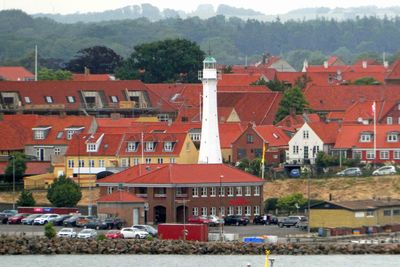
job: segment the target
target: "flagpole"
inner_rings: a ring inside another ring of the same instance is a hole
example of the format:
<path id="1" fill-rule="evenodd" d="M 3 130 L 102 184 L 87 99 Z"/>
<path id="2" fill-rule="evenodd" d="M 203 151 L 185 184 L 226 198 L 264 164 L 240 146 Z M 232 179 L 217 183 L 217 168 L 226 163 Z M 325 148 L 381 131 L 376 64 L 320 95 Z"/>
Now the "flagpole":
<path id="1" fill-rule="evenodd" d="M 374 120 L 374 169 L 375 167 L 377 154 L 376 156 L 376 142 L 377 138 L 376 129 L 376 104 L 375 100 L 373 104 Z"/>
<path id="2" fill-rule="evenodd" d="M 264 179 L 265 171 L 265 159 L 266 147 L 265 147 L 266 145 L 264 141 L 263 140 L 262 157 L 261 164 L 261 168 L 262 174 L 261 172 L 262 178 L 263 179 Z"/>

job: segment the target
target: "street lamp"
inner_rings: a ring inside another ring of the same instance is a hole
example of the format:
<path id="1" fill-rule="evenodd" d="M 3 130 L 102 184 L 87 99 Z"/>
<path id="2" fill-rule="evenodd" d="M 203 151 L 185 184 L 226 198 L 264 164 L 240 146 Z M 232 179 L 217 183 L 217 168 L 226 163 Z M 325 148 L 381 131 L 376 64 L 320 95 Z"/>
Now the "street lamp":
<path id="1" fill-rule="evenodd" d="M 13 203 L 13 210 L 15 210 L 15 204 L 16 206 L 15 199 L 15 157 L 14 155 L 10 155 L 9 157 L 9 161 L 11 159 L 13 160 L 12 165 L 13 163 L 13 191 L 12 195 Z"/>
<path id="2" fill-rule="evenodd" d="M 221 200 L 222 194 L 222 178 L 225 176 L 221 175 L 220 174 L 220 179 L 219 196 L 219 219 L 222 220 L 222 204 Z M 220 240 L 223 241 L 223 224 L 220 220 L 219 224 L 220 236 Z"/>

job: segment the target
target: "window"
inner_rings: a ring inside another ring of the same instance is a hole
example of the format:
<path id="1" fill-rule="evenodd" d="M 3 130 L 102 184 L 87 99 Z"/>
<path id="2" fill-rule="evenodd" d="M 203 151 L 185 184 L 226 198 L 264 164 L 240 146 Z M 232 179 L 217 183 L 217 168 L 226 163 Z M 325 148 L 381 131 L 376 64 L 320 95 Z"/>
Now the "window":
<path id="1" fill-rule="evenodd" d="M 228 215 L 233 215 L 234 213 L 234 207 L 230 206 L 228 208 Z"/>
<path id="2" fill-rule="evenodd" d="M 299 146 L 295 145 L 294 147 L 293 145 L 293 154 L 298 155 L 299 153 Z"/>
<path id="3" fill-rule="evenodd" d="M 133 161 L 133 165 L 139 165 L 139 159 L 138 158 L 134 158 Z"/>
<path id="4" fill-rule="evenodd" d="M 255 186 L 254 189 L 254 196 L 259 196 L 260 194 L 260 187 L 259 186 Z"/>
<path id="5" fill-rule="evenodd" d="M 394 209 L 393 212 L 393 216 L 399 216 L 400 214 L 400 209 Z"/>
<path id="6" fill-rule="evenodd" d="M 98 166 L 104 168 L 105 167 L 105 163 L 104 159 L 99 159 L 98 162 Z"/>
<path id="7" fill-rule="evenodd" d="M 89 167 L 93 168 L 94 167 L 95 167 L 94 161 L 95 160 L 91 159 L 89 161 Z"/>
<path id="8" fill-rule="evenodd" d="M 163 158 L 158 158 L 157 160 L 158 164 L 163 164 Z"/>
<path id="9" fill-rule="evenodd" d="M 389 133 L 387 136 L 387 142 L 397 142 L 398 140 L 398 134 L 394 133 Z"/>
<path id="10" fill-rule="evenodd" d="M 195 206 L 192 210 L 192 215 L 194 216 L 198 216 L 198 208 L 196 207 Z"/>
<path id="11" fill-rule="evenodd" d="M 34 133 L 34 139 L 37 140 L 41 140 L 45 139 L 45 131 L 43 130 L 35 130 Z"/>
<path id="12" fill-rule="evenodd" d="M 400 150 L 394 150 L 393 154 L 394 152 L 394 159 L 400 159 Z"/>
<path id="13" fill-rule="evenodd" d="M 254 215 L 260 215 L 260 207 L 258 206 L 254 206 Z"/>
<path id="14" fill-rule="evenodd" d="M 393 121 L 392 117 L 387 117 L 387 124 L 390 125 L 394 122 Z"/>
<path id="15" fill-rule="evenodd" d="M 233 196 L 233 187 L 228 187 L 228 190 L 227 195 L 229 196 Z"/>
<path id="16" fill-rule="evenodd" d="M 225 216 L 225 207 L 220 207 L 220 214 L 218 215 L 222 216 L 220 217 Z"/>
<path id="17" fill-rule="evenodd" d="M 383 213 L 384 216 L 391 216 L 392 215 L 392 211 L 390 210 L 384 210 Z"/>
<path id="18" fill-rule="evenodd" d="M 88 143 L 87 146 L 87 152 L 95 152 L 97 151 L 97 147 L 96 144 L 92 143 Z"/>
<path id="19" fill-rule="evenodd" d="M 366 158 L 369 159 L 375 159 L 375 154 L 373 150 L 370 150 L 366 152 Z"/>
<path id="20" fill-rule="evenodd" d="M 107 188 L 107 194 L 112 194 L 112 193 L 114 189 L 114 188 L 110 186 L 108 187 Z"/>
<path id="21" fill-rule="evenodd" d="M 68 103 L 75 103 L 75 97 L 73 96 L 67 96 L 67 99 Z"/>
<path id="22" fill-rule="evenodd" d="M 366 217 L 374 217 L 374 211 L 367 211 L 366 213 Z"/>
<path id="23" fill-rule="evenodd" d="M 154 197 L 166 197 L 166 188 L 162 187 L 160 188 L 154 188 Z"/>
<path id="24" fill-rule="evenodd" d="M 199 188 L 195 187 L 193 188 L 192 189 L 192 197 L 198 197 L 199 195 Z"/>
<path id="25" fill-rule="evenodd" d="M 362 134 L 360 138 L 360 142 L 371 142 L 372 137 L 371 134 Z"/>
<path id="26" fill-rule="evenodd" d="M 307 130 L 303 130 L 303 139 L 309 139 L 309 131 Z"/>
<path id="27" fill-rule="evenodd" d="M 80 167 L 84 167 L 84 160 L 79 160 L 78 163 L 79 168 Z"/>
<path id="28" fill-rule="evenodd" d="M 32 103 L 31 102 L 30 98 L 28 97 L 24 97 L 25 102 L 28 104 Z"/>
<path id="29" fill-rule="evenodd" d="M 400 124 L 400 117 L 398 117 L 398 124 Z"/>
<path id="30" fill-rule="evenodd" d="M 47 103 L 53 103 L 53 98 L 50 96 L 45 96 L 45 99 Z"/>
<path id="31" fill-rule="evenodd" d="M 110 96 L 110 98 L 111 102 L 116 103 L 118 103 L 118 97 L 116 96 Z"/>
<path id="32" fill-rule="evenodd" d="M 242 187 L 236 187 L 236 195 L 238 196 L 242 196 Z"/>
<path id="33" fill-rule="evenodd" d="M 201 215 L 205 216 L 209 215 L 207 213 L 207 207 L 202 207 L 201 210 Z"/>
<path id="34" fill-rule="evenodd" d="M 74 131 L 72 130 L 67 130 L 67 139 L 70 140 L 71 140 L 74 133 Z"/>
<path id="35" fill-rule="evenodd" d="M 145 142 L 145 151 L 149 152 L 154 151 L 154 142 Z"/>
<path id="36" fill-rule="evenodd" d="M 170 163 L 174 163 L 172 164 L 176 163 L 176 158 L 171 157 L 170 159 Z"/>
<path id="37" fill-rule="evenodd" d="M 217 215 L 216 212 L 216 207 L 211 207 L 210 211 L 210 215 L 212 215 L 216 216 Z"/>
<path id="38" fill-rule="evenodd" d="M 133 152 L 137 150 L 137 143 L 135 142 L 128 142 L 127 147 L 127 152 Z"/>
<path id="39" fill-rule="evenodd" d="M 254 157 L 259 158 L 263 157 L 262 156 L 262 149 L 261 148 L 258 148 L 254 149 Z"/>
<path id="40" fill-rule="evenodd" d="M 54 154 L 56 155 L 60 155 L 61 151 L 61 149 L 56 147 L 55 149 L 54 147 Z"/>
<path id="41" fill-rule="evenodd" d="M 207 197 L 207 187 L 202 187 L 201 190 L 201 197 Z"/>
<path id="42" fill-rule="evenodd" d="M 165 142 L 164 145 L 164 151 L 169 152 L 171 152 L 173 147 L 172 142 Z"/>
<path id="43" fill-rule="evenodd" d="M 70 160 L 72 159 L 68 160 L 68 168 L 74 168 L 74 160 Z"/>
<path id="44" fill-rule="evenodd" d="M 380 151 L 380 159 L 389 159 L 389 152 L 387 151 Z"/>
<path id="45" fill-rule="evenodd" d="M 247 143 L 250 144 L 254 142 L 254 138 L 252 134 L 247 134 Z"/>
<path id="46" fill-rule="evenodd" d="M 362 152 L 360 151 L 353 151 L 353 159 L 361 159 L 362 157 Z"/>
<path id="47" fill-rule="evenodd" d="M 236 214 L 238 215 L 242 215 L 243 211 L 243 209 L 240 205 L 239 207 L 238 205 Z"/>
<path id="48" fill-rule="evenodd" d="M 63 136 L 64 132 L 63 131 L 59 131 L 57 134 L 56 138 L 59 139 L 61 139 Z"/>
<path id="49" fill-rule="evenodd" d="M 246 206 L 245 209 L 245 214 L 246 216 L 250 216 L 251 214 L 251 206 Z"/>
<path id="50" fill-rule="evenodd" d="M 127 158 L 121 158 L 121 167 L 128 167 L 129 165 L 129 159 Z"/>
<path id="51" fill-rule="evenodd" d="M 219 196 L 225 196 L 225 188 L 223 187 L 219 187 Z"/>
<path id="52" fill-rule="evenodd" d="M 151 158 L 146 158 L 145 161 L 146 164 L 151 164 Z"/>
<path id="53" fill-rule="evenodd" d="M 251 187 L 250 186 L 246 186 L 245 189 L 245 196 L 251 196 Z"/>
<path id="54" fill-rule="evenodd" d="M 210 191 L 210 195 L 211 197 L 215 197 L 216 195 L 216 187 L 211 187 Z"/>

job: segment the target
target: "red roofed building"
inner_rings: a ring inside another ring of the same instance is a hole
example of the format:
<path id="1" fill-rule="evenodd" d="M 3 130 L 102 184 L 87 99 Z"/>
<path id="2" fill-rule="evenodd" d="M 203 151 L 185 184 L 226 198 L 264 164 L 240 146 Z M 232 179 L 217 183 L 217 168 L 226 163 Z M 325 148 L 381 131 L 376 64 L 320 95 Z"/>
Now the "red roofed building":
<path id="1" fill-rule="evenodd" d="M 115 77 L 111 75 L 107 74 L 72 74 L 72 80 L 75 81 L 108 81 L 115 80 Z"/>
<path id="2" fill-rule="evenodd" d="M 337 150 L 343 151 L 343 155 L 348 158 L 358 158 L 365 162 L 378 162 L 382 163 L 387 162 L 393 162 L 397 163 L 400 162 L 400 147 L 399 143 L 400 125 L 376 125 L 376 136 L 374 133 L 374 125 L 343 125 L 339 132 L 334 149 Z M 376 138 L 376 158 L 374 154 L 374 138 Z"/>
<path id="3" fill-rule="evenodd" d="M 385 79 L 386 83 L 389 84 L 400 84 L 400 59 L 398 59 L 390 66 L 389 70 L 390 69 Z"/>
<path id="4" fill-rule="evenodd" d="M 135 166 L 117 174 L 98 180 L 101 198 L 108 194 L 112 194 L 119 188 L 145 199 L 148 206 L 145 221 L 149 223 L 166 223 L 183 222 L 184 213 L 186 222 L 189 216 L 204 215 L 219 215 L 223 216 L 236 214 L 247 216 L 251 218 L 260 214 L 263 201 L 262 191 L 264 180 L 230 166 L 222 164 L 168 164 L 166 165 L 143 165 Z"/>
<path id="5" fill-rule="evenodd" d="M 311 114 L 306 113 L 302 114 L 290 114 L 274 125 L 276 126 L 285 128 L 286 130 L 290 130 L 290 132 L 295 132 L 300 128 L 302 127 L 305 122 L 311 123 L 314 122 L 318 122 L 321 120 L 318 114 Z"/>
<path id="6" fill-rule="evenodd" d="M 33 81 L 35 78 L 34 74 L 33 74 L 29 71 L 23 67 L 17 66 L 0 66 L 0 82 L 1 80 L 10 81 Z"/>
<path id="7" fill-rule="evenodd" d="M 273 125 L 264 125 L 256 126 L 253 124 L 249 124 L 247 128 L 243 132 L 232 144 L 233 162 L 238 162 L 245 158 L 252 160 L 256 158 L 262 158 L 263 146 L 265 143 L 266 149 L 265 160 L 266 164 L 271 165 L 284 162 L 284 155 L 285 151 L 288 147 L 289 138 L 284 131 L 284 130 Z"/>

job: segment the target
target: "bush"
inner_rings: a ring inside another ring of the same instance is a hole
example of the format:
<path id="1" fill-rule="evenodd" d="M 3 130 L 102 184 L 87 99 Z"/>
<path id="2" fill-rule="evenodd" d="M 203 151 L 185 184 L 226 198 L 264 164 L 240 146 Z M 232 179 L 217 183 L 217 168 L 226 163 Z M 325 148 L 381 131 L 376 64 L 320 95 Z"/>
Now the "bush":
<path id="1" fill-rule="evenodd" d="M 269 211 L 276 210 L 277 208 L 278 198 L 268 198 L 268 199 L 264 201 L 264 212 L 267 213 Z"/>
<path id="2" fill-rule="evenodd" d="M 106 238 L 105 234 L 101 234 L 97 236 L 96 239 L 97 241 L 101 241 L 106 240 Z"/>
<path id="3" fill-rule="evenodd" d="M 151 235 L 147 235 L 146 240 L 149 241 L 153 241 L 154 239 L 155 238 Z"/>
<path id="4" fill-rule="evenodd" d="M 50 222 L 46 224 L 44 228 L 44 233 L 47 238 L 51 239 L 55 237 L 56 235 L 56 231 L 54 227 L 52 222 Z"/>
<path id="5" fill-rule="evenodd" d="M 33 197 L 32 192 L 31 192 L 24 190 L 23 190 L 20 195 L 19 198 L 16 203 L 18 205 L 16 206 L 21 206 L 30 207 L 34 206 L 36 203 L 35 199 Z"/>
<path id="6" fill-rule="evenodd" d="M 79 185 L 72 180 L 63 176 L 61 176 L 53 182 L 48 189 L 47 196 L 48 200 L 56 207 L 75 207 L 80 200 L 82 195 Z"/>

